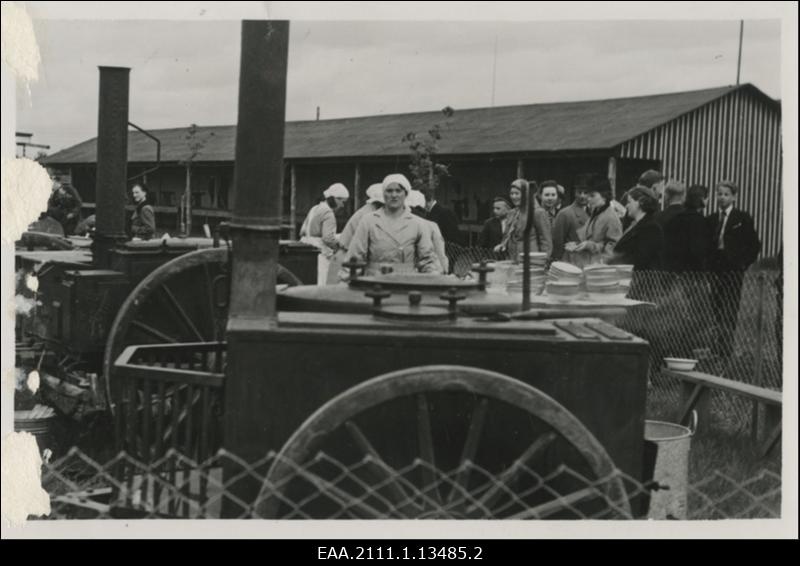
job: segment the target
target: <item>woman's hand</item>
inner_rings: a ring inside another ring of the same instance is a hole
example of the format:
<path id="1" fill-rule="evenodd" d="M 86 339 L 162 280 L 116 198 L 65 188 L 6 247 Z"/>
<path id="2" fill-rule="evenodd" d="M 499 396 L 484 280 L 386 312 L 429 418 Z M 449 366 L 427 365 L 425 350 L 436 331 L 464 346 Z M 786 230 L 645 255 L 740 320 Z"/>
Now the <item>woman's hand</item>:
<path id="1" fill-rule="evenodd" d="M 503 252 L 505 251 L 505 247 L 501 244 L 497 244 L 493 249 L 494 252 Z"/>
<path id="2" fill-rule="evenodd" d="M 589 241 L 585 241 L 576 245 L 572 251 L 576 252 L 580 252 L 586 250 L 591 250 L 591 244 Z"/>
<path id="3" fill-rule="evenodd" d="M 578 244 L 577 242 L 567 242 L 564 247 L 566 251 L 572 252 L 576 251 Z"/>

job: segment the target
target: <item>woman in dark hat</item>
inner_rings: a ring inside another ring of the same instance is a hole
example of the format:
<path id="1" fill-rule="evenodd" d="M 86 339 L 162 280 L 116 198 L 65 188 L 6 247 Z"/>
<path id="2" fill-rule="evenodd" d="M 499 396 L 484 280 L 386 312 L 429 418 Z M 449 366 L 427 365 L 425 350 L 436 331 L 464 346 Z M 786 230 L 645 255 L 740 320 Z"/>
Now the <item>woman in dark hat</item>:
<path id="1" fill-rule="evenodd" d="M 631 219 L 631 223 L 614 246 L 613 255 L 609 263 L 633 265 L 634 271 L 651 270 L 660 269 L 664 243 L 664 239 L 661 227 L 653 218 L 659 207 L 658 197 L 652 189 L 642 186 L 636 186 L 627 192 L 624 199 L 627 216 Z"/>
<path id="2" fill-rule="evenodd" d="M 154 236 L 156 227 L 154 209 L 147 201 L 148 189 L 144 183 L 136 183 L 132 189 L 132 197 L 136 206 L 133 214 L 131 218 L 131 229 L 132 237 L 144 240 L 149 240 Z"/>

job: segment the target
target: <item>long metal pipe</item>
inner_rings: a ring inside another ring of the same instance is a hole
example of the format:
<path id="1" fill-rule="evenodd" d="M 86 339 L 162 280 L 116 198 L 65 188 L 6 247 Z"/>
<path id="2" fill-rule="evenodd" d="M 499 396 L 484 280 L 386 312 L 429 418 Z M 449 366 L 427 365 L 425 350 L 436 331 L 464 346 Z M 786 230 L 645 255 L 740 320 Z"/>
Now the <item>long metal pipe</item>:
<path id="1" fill-rule="evenodd" d="M 282 206 L 283 158 L 289 29 L 289 21 L 244 21 L 242 25 L 242 43 L 234 176 L 233 217 L 230 225 L 234 248 L 229 318 L 263 319 L 266 325 L 276 324 L 276 298 L 275 287 L 277 276 Z"/>
<path id="2" fill-rule="evenodd" d="M 127 239 L 125 228 L 125 206 L 127 199 L 127 157 L 130 68 L 100 66 L 100 71 L 97 157 L 96 208 L 96 231 L 93 247 L 94 266 L 105 268 L 111 267 L 111 252 L 117 243 Z"/>

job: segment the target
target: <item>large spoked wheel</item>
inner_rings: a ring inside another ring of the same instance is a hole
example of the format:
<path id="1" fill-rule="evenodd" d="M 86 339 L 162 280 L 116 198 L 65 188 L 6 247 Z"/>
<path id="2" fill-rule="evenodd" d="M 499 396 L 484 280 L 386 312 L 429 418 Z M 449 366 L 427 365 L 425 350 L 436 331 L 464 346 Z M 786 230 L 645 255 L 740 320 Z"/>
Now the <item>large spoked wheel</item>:
<path id="1" fill-rule="evenodd" d="M 114 362 L 126 346 L 134 344 L 161 344 L 195 342 L 218 342 L 223 340 L 227 321 L 230 284 L 229 255 L 227 248 L 211 248 L 194 251 L 178 257 L 154 270 L 138 284 L 122 304 L 111 328 L 104 353 L 103 366 L 109 406 L 114 410 L 115 387 Z M 302 284 L 296 275 L 279 265 L 277 283 L 292 286 Z"/>
<path id="2" fill-rule="evenodd" d="M 446 519 L 631 518 L 631 512 L 621 476 L 603 447 L 575 416 L 543 392 L 506 375 L 474 368 L 455 366 L 429 366 L 402 370 L 371 379 L 337 396 L 318 410 L 288 440 L 272 464 L 255 506 L 255 514 L 262 518 L 367 519 L 441 518 Z"/>

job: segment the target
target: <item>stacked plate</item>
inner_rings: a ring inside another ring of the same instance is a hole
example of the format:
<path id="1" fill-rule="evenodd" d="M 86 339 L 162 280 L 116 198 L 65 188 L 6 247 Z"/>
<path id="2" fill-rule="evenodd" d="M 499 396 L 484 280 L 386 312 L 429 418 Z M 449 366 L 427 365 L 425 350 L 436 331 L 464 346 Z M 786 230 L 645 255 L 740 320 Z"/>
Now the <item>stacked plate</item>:
<path id="1" fill-rule="evenodd" d="M 510 276 L 515 267 L 516 267 L 511 260 L 506 261 L 500 261 L 490 262 L 486 265 L 493 267 L 495 271 L 487 273 L 487 292 L 494 293 L 504 293 Z"/>
<path id="2" fill-rule="evenodd" d="M 549 254 L 542 252 L 530 252 L 530 287 L 532 295 L 538 295 L 542 293 L 546 279 L 545 266 Z M 524 260 L 524 252 L 519 254 L 519 263 L 515 264 L 513 269 L 510 273 L 506 289 L 510 293 L 521 293 L 524 279 L 524 269 L 522 264 Z"/>
<path id="3" fill-rule="evenodd" d="M 616 267 L 619 279 L 620 288 L 620 292 L 626 295 L 629 291 L 631 283 L 632 274 L 633 270 L 633 265 L 616 265 Z"/>
<path id="4" fill-rule="evenodd" d="M 617 267 L 612 265 L 591 265 L 584 268 L 585 286 L 588 297 L 590 300 L 601 303 L 607 303 L 624 298 L 627 293 L 627 288 L 623 289 L 620 283 L 620 277 Z"/>
<path id="5" fill-rule="evenodd" d="M 583 277 L 583 273 L 581 269 L 571 264 L 564 262 L 553 262 L 550 267 L 547 279 L 546 287 L 548 296 L 560 302 L 567 302 L 577 297 L 579 293 Z"/>

